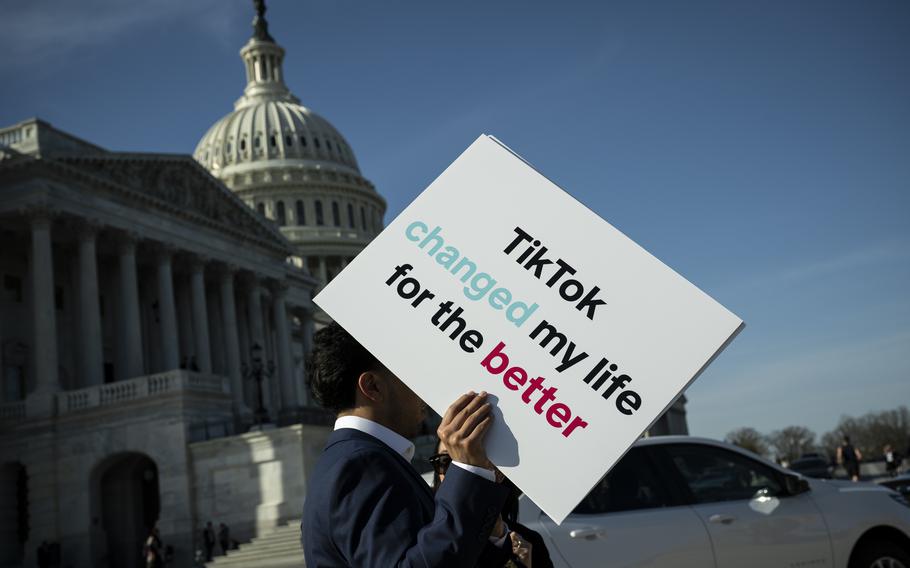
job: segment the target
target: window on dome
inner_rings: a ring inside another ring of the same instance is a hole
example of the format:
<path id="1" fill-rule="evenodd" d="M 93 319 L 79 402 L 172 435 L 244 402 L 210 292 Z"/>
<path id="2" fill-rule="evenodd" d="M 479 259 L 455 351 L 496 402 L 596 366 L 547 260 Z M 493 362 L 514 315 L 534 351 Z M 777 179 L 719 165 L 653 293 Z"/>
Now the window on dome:
<path id="1" fill-rule="evenodd" d="M 254 146 L 255 148 L 259 148 L 260 146 L 260 136 L 256 136 L 254 140 Z"/>
<path id="2" fill-rule="evenodd" d="M 270 138 L 270 144 L 272 147 L 276 147 L 277 145 L 277 139 L 275 135 L 271 135 Z"/>
<path id="3" fill-rule="evenodd" d="M 365 212 L 365 209 L 362 205 L 360 208 L 360 212 L 362 229 L 365 231 L 367 230 L 367 224 Z"/>
<path id="4" fill-rule="evenodd" d="M 331 141 L 327 140 L 326 141 L 326 146 L 328 151 L 331 151 L 332 147 L 331 145 Z"/>
<path id="5" fill-rule="evenodd" d="M 319 139 L 314 137 L 314 144 L 317 149 L 321 148 L 320 147 L 320 143 Z"/>
<path id="6" fill-rule="evenodd" d="M 296 200 L 296 209 L 297 225 L 301 226 L 305 225 L 305 211 L 304 204 L 302 200 Z"/>
<path id="7" fill-rule="evenodd" d="M 266 214 L 265 209 L 265 204 L 261 202 L 257 204 L 256 208 L 259 214 L 265 217 Z"/>
<path id="8" fill-rule="evenodd" d="M 301 146 L 306 147 L 307 145 L 307 141 L 305 136 L 301 135 L 300 138 L 300 140 Z"/>
<path id="9" fill-rule="evenodd" d="M 323 211 L 322 202 L 319 200 L 315 200 L 315 207 L 316 225 L 320 226 L 324 225 Z"/>
<path id="10" fill-rule="evenodd" d="M 350 229 L 355 227 L 355 222 L 354 209 L 352 204 L 348 204 L 347 207 L 349 225 Z"/>
<path id="11" fill-rule="evenodd" d="M 278 201 L 276 204 L 276 210 L 277 222 L 279 226 L 284 226 L 287 224 L 286 213 L 285 205 L 283 201 Z"/>
<path id="12" fill-rule="evenodd" d="M 292 146 L 293 144 L 293 137 L 289 134 L 287 134 L 285 139 L 287 147 L 288 146 Z"/>
<path id="13" fill-rule="evenodd" d="M 232 149 L 232 146 L 230 142 L 229 142 L 225 144 L 225 149 L 226 153 L 230 153 Z"/>
<path id="14" fill-rule="evenodd" d="M 246 148 L 246 140 L 244 139 L 243 138 L 240 142 L 240 147 L 241 151 L 245 150 Z"/>
<path id="15" fill-rule="evenodd" d="M 335 226 L 341 226 L 339 206 L 338 203 L 333 201 L 332 204 L 332 208 L 333 222 Z"/>

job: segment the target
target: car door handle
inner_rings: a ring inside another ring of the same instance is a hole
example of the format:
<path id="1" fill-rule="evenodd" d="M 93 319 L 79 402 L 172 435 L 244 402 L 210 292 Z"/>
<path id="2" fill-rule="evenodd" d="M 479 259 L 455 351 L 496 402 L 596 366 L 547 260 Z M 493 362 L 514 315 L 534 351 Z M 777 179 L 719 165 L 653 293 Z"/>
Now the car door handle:
<path id="1" fill-rule="evenodd" d="M 736 520 L 736 517 L 728 515 L 718 514 L 714 514 L 709 517 L 708 520 L 711 523 L 728 525 L 732 523 Z"/>
<path id="2" fill-rule="evenodd" d="M 604 529 L 590 528 L 585 529 L 575 529 L 569 532 L 570 539 L 579 539 L 592 540 L 607 538 L 607 533 Z"/>

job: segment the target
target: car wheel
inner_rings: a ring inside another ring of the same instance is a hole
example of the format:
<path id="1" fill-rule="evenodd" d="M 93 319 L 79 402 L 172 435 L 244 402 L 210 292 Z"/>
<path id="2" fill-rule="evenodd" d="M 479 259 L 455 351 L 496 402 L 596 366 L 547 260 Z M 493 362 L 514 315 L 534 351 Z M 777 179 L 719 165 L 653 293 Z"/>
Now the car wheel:
<path id="1" fill-rule="evenodd" d="M 858 551 L 850 565 L 850 568 L 910 568 L 910 554 L 894 543 L 887 541 L 874 541 L 865 545 Z"/>

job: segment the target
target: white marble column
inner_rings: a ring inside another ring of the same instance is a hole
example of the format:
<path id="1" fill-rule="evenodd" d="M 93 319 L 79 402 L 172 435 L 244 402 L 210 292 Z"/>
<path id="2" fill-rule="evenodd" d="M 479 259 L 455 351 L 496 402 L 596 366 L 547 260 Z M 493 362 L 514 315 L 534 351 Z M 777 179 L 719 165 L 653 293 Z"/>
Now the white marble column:
<path id="1" fill-rule="evenodd" d="M 319 277 L 321 281 L 322 287 L 328 283 L 328 274 L 326 260 L 326 256 L 319 256 L 319 266 L 318 264 L 319 272 Z"/>
<path id="2" fill-rule="evenodd" d="M 98 227 L 93 224 L 86 223 L 79 228 L 79 275 L 80 311 L 81 321 L 79 339 L 81 354 L 81 386 L 87 387 L 102 384 L 104 379 L 103 372 L 103 359 L 96 248 L 96 238 Z"/>
<path id="3" fill-rule="evenodd" d="M 125 378 L 133 378 L 144 374 L 142 336 L 142 328 L 140 314 L 136 256 L 136 239 L 128 235 L 125 240 L 121 242 L 119 252 L 119 260 L 121 312 L 123 335 L 121 339 L 124 348 Z"/>
<path id="4" fill-rule="evenodd" d="M 158 251 L 157 279 L 158 287 L 158 303 L 161 338 L 163 371 L 179 369 L 179 350 L 172 268 L 172 250 L 163 248 Z"/>
<path id="5" fill-rule="evenodd" d="M 196 361 L 201 373 L 212 373 L 212 366 L 208 322 L 208 310 L 206 297 L 203 259 L 194 259 L 191 270 L 191 288 L 193 315 L 193 326 L 195 343 Z"/>
<path id="6" fill-rule="evenodd" d="M 230 380 L 235 413 L 240 416 L 249 415 L 249 409 L 246 405 L 244 400 L 239 347 L 234 288 L 234 269 L 226 268 L 221 272 L 220 292 L 221 298 L 225 356 L 228 376 Z"/>
<path id="7" fill-rule="evenodd" d="M 208 312 L 212 367 L 213 373 L 225 376 L 227 375 L 225 362 L 224 337 L 220 306 L 221 307 L 220 294 L 217 286 L 212 286 L 207 288 L 206 296 L 207 298 L 207 304 L 210 308 Z"/>
<path id="8" fill-rule="evenodd" d="M 247 299 L 241 293 L 238 298 L 237 307 L 238 337 L 241 365 L 242 369 L 251 367 L 251 347 L 249 322 L 247 304 Z M 247 406 L 255 412 L 258 405 L 257 402 L 255 381 L 249 380 L 244 375 L 243 387 L 244 395 Z"/>
<path id="9" fill-rule="evenodd" d="M 252 350 L 254 345 L 258 345 L 262 351 L 263 364 L 267 364 L 271 357 L 267 348 L 264 324 L 262 300 L 262 290 L 259 279 L 254 273 L 250 278 L 247 290 L 248 295 L 246 304 L 247 310 L 247 319 L 249 327 L 249 333 L 250 349 Z M 272 394 L 272 390 L 269 378 L 264 378 L 261 385 L 263 404 L 270 416 L 275 415 Z"/>
<path id="10" fill-rule="evenodd" d="M 35 371 L 36 387 L 32 395 L 47 395 L 59 391 L 58 370 L 58 361 L 53 260 L 51 232 L 51 219 L 49 213 L 36 210 L 31 217 L 32 271 L 33 328 L 34 332 Z"/>
<path id="11" fill-rule="evenodd" d="M 303 338 L 303 351 L 306 356 L 308 356 L 313 346 L 314 321 L 311 310 L 305 309 L 301 311 L 301 323 Z"/>
<path id="12" fill-rule="evenodd" d="M 190 364 L 191 356 L 195 358 L 195 341 L 192 324 L 193 320 L 190 290 L 190 283 L 188 279 L 179 275 L 175 275 L 175 288 L 177 319 L 179 340 L 180 365 L 186 369 L 190 369 Z"/>
<path id="13" fill-rule="evenodd" d="M 296 411 L 299 407 L 296 390 L 293 381 L 293 364 L 291 354 L 291 346 L 290 327 L 287 315 L 286 296 L 287 284 L 280 282 L 272 287 L 273 297 L 272 307 L 275 326 L 275 338 L 277 358 L 277 368 L 282 405 L 282 411 Z"/>
<path id="14" fill-rule="evenodd" d="M 303 402 L 308 406 L 312 405 L 310 390 L 306 383 L 308 373 L 310 366 L 310 353 L 313 349 L 313 313 L 309 310 L 300 310 L 300 330 L 302 335 L 303 351 L 303 391 L 306 397 Z"/>
<path id="15" fill-rule="evenodd" d="M 265 347 L 263 320 L 262 314 L 261 289 L 258 278 L 253 276 L 248 288 L 248 299 L 247 303 L 248 313 L 248 318 L 250 329 L 250 341 L 254 344 L 258 344 L 264 351 Z"/>

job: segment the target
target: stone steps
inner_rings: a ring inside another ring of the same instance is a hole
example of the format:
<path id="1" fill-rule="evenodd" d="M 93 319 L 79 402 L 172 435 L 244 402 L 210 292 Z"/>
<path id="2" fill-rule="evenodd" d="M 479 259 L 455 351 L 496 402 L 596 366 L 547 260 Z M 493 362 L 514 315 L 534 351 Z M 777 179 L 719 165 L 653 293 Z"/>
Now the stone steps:
<path id="1" fill-rule="evenodd" d="M 257 537 L 242 545 L 236 550 L 229 551 L 227 555 L 217 557 L 211 562 L 206 564 L 207 568 L 245 567 L 252 568 L 284 568 L 294 566 L 299 568 L 304 566 L 303 552 L 300 543 L 300 525 L 294 522 L 276 528 L 267 534 Z"/>

